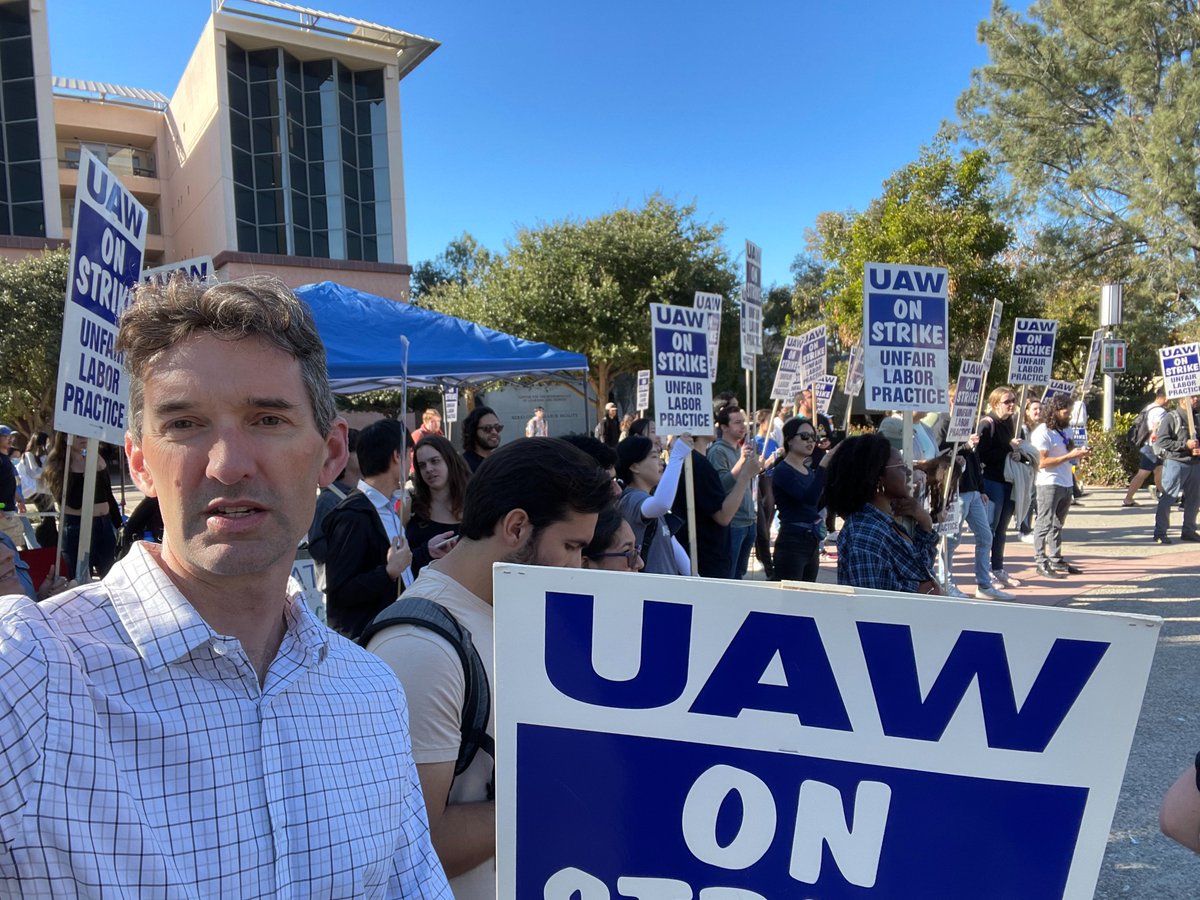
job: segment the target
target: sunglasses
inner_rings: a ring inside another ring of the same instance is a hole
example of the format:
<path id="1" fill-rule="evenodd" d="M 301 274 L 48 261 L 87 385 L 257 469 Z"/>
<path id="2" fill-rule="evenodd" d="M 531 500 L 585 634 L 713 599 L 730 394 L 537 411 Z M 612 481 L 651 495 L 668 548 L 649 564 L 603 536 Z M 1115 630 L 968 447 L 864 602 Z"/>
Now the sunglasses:
<path id="1" fill-rule="evenodd" d="M 492 425 L 484 425 L 478 426 L 478 430 L 488 433 L 501 433 L 504 428 L 504 424 L 496 424 Z"/>
<path id="2" fill-rule="evenodd" d="M 801 433 L 797 432 L 796 437 L 802 440 L 813 442 L 817 439 L 815 433 Z"/>
<path id="3" fill-rule="evenodd" d="M 597 558 L 609 558 L 624 557 L 629 568 L 633 569 L 641 553 L 636 548 L 622 551 L 613 551 L 600 553 Z"/>

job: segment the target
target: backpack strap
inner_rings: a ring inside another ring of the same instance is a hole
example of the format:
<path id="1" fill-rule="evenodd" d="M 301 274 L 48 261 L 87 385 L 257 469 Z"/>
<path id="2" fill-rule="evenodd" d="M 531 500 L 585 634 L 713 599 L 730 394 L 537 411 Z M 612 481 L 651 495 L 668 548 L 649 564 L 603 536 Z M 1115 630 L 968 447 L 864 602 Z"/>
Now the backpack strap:
<path id="1" fill-rule="evenodd" d="M 357 641 L 364 647 L 375 634 L 386 628 L 398 625 L 412 625 L 429 630 L 446 641 L 453 647 L 461 662 L 464 674 L 464 698 L 460 724 L 462 739 L 454 771 L 455 776 L 462 774 L 471 764 L 480 749 L 495 759 L 494 741 L 486 732 L 491 710 L 490 688 L 486 671 L 472 640 L 470 632 L 441 605 L 431 600 L 405 594 L 373 620 Z"/>

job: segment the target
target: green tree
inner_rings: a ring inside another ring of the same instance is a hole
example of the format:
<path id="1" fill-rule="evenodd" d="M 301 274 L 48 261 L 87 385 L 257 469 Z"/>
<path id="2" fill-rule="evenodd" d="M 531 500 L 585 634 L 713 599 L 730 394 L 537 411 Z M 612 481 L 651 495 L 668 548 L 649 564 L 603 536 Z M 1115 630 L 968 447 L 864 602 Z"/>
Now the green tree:
<path id="1" fill-rule="evenodd" d="M 821 289 L 808 288 L 804 296 L 825 299 L 825 309 L 845 347 L 857 342 L 861 335 L 864 264 L 871 261 L 945 267 L 949 272 L 951 371 L 956 371 L 958 360 L 982 356 L 994 298 L 1005 302 L 1005 321 L 1010 323 L 1015 315 L 1028 314 L 1032 304 L 1027 288 L 1009 263 L 1014 237 L 1012 230 L 998 218 L 993 203 L 987 153 L 971 149 L 954 156 L 941 137 L 914 162 L 894 173 L 884 184 L 883 194 L 869 205 L 865 212 L 821 213 L 809 238 L 810 248 L 818 254 L 826 267 Z"/>
<path id="2" fill-rule="evenodd" d="M 432 260 L 423 261 L 417 264 L 412 275 L 410 292 L 412 301 L 419 304 L 423 298 L 437 287 L 450 284 L 463 288 L 481 285 L 484 277 L 495 259 L 494 255 L 484 247 L 469 233 L 464 232 L 461 236 L 452 240 L 444 251 Z"/>
<path id="3" fill-rule="evenodd" d="M 1151 285 L 1152 308 L 1165 304 L 1176 325 L 1196 312 L 1184 299 L 1191 295 L 1200 273 L 1200 131 L 1200 74 L 1194 58 L 1200 38 L 1200 8 L 1194 0 L 1157 0 L 1131 3 L 1120 0 L 1036 0 L 1023 15 L 997 0 L 978 34 L 989 51 L 990 63 L 973 73 L 972 86 L 958 101 L 965 134 L 989 150 L 1007 175 L 1011 201 L 1047 220 L 1066 241 L 1077 244 L 1076 261 L 1098 260 L 1110 280 L 1126 269 Z"/>
<path id="4" fill-rule="evenodd" d="M 691 306 L 695 290 L 712 291 L 731 298 L 738 278 L 720 240 L 724 227 L 697 221 L 695 205 L 681 205 L 655 194 L 639 209 L 619 209 L 588 220 L 566 219 L 519 231 L 504 255 L 494 259 L 477 283 L 446 282 L 433 287 L 423 298 L 431 308 L 526 338 L 588 355 L 590 381 L 602 404 L 616 376 L 649 366 L 649 303 L 657 302 Z M 736 317 L 726 312 L 722 330 L 723 350 L 731 331 L 736 340 Z"/>
<path id="5" fill-rule="evenodd" d="M 61 342 L 69 253 L 61 249 L 15 261 L 0 261 L 0 368 L 0 416 L 23 434 L 35 434 L 40 430 L 49 430 L 52 420 Z"/>

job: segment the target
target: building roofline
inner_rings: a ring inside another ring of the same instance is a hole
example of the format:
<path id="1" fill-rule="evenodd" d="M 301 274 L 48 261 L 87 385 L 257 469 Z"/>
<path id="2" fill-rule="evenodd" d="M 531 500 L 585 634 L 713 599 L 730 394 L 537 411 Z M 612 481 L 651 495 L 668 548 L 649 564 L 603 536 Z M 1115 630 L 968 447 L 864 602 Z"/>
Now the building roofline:
<path id="1" fill-rule="evenodd" d="M 349 41 L 357 41 L 395 50 L 401 79 L 440 46 L 440 41 L 347 16 L 322 11 L 274 0 L 212 0 L 213 14 L 219 13 L 288 27 L 305 32 L 312 32 Z"/>
<path id="2" fill-rule="evenodd" d="M 164 112 L 168 105 L 168 98 L 156 91 L 122 86 L 87 80 L 52 76 L 52 92 L 57 96 L 85 100 L 96 100 Z"/>

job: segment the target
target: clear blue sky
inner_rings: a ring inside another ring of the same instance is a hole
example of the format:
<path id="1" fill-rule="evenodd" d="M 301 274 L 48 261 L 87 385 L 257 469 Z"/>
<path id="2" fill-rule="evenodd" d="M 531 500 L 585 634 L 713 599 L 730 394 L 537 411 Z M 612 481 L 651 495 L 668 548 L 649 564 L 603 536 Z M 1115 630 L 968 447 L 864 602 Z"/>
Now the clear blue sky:
<path id="1" fill-rule="evenodd" d="M 429 259 L 465 229 L 491 249 L 500 249 L 519 226 L 572 217 L 592 216 L 659 191 L 682 202 L 696 201 L 702 218 L 727 224 L 726 243 L 739 260 L 745 237 L 764 247 L 764 284 L 789 282 L 788 268 L 820 211 L 864 208 L 890 173 L 911 160 L 949 117 L 974 68 L 987 61 L 975 31 L 990 9 L 989 0 L 861 0 L 851 3 L 804 0 L 650 0 L 592 3 L 533 0 L 512 4 L 471 0 L 320 0 L 318 7 L 435 38 L 443 45 L 401 83 L 410 261 Z M 97 4 L 90 0 L 47 0 L 53 73 L 158 90 L 170 96 L 211 9 L 206 0 Z"/>

